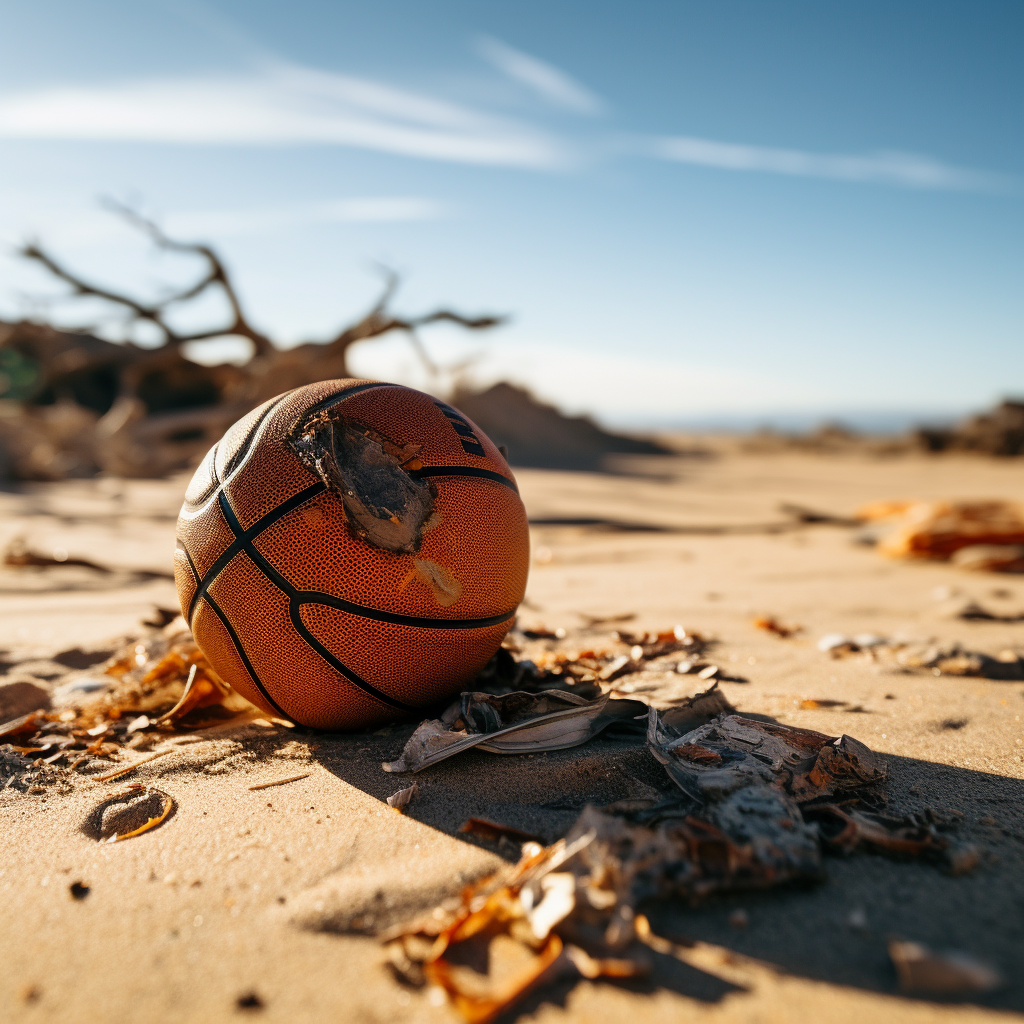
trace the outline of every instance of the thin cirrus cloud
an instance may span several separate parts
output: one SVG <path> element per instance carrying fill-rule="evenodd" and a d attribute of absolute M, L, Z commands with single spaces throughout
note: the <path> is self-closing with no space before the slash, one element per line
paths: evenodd
<path fill-rule="evenodd" d="M 382 223 L 440 219 L 449 213 L 444 205 L 428 199 L 416 197 L 369 197 L 313 203 L 257 207 L 232 210 L 219 210 L 171 213 L 166 218 L 167 229 L 179 236 L 193 235 L 205 232 L 219 237 L 260 233 L 276 230 L 333 223 Z"/>
<path fill-rule="evenodd" d="M 651 155 L 667 160 L 693 165 L 733 171 L 757 172 L 855 182 L 887 184 L 919 189 L 967 191 L 997 191 L 1012 187 L 1012 179 L 991 173 L 949 165 L 925 156 L 893 152 L 883 152 L 865 155 L 847 154 L 821 154 L 797 150 L 736 144 L 691 137 L 662 137 L 651 141 L 649 148 Z"/>
<path fill-rule="evenodd" d="M 472 164 L 528 168 L 554 168 L 567 162 L 567 148 L 542 130 L 451 103 L 356 77 L 280 64 L 259 74 L 228 77 L 162 79 L 97 86 L 60 87 L 0 97 L 0 138 L 130 141 L 187 144 L 283 145 L 322 144 L 344 145 L 413 157 Z"/>
<path fill-rule="evenodd" d="M 232 76 L 157 79 L 92 86 L 66 86 L 0 96 L 0 138 L 152 142 L 182 144 L 289 146 L 315 144 L 348 146 L 421 159 L 533 170 L 561 170 L 617 152 L 717 169 L 948 191 L 1017 191 L 1015 178 L 950 165 L 927 156 L 893 152 L 862 154 L 825 154 L 683 136 L 646 136 L 627 141 L 609 134 L 571 139 L 539 125 L 502 117 L 457 103 L 370 80 L 288 64 L 272 57 L 260 59 L 261 70 Z M 593 115 L 603 111 L 603 101 L 562 71 L 493 39 L 483 38 L 477 48 L 498 70 L 562 109 Z"/>
<path fill-rule="evenodd" d="M 598 96 L 560 69 L 489 37 L 483 37 L 477 41 L 477 51 L 495 67 L 509 77 L 524 85 L 550 103 L 572 112 L 596 116 L 604 111 L 605 105 Z"/>

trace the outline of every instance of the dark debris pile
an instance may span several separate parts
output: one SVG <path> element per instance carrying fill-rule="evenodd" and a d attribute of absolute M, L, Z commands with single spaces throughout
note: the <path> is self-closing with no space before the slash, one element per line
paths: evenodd
<path fill-rule="evenodd" d="M 968 872 L 978 861 L 977 851 L 954 842 L 945 823 L 919 816 L 899 817 L 885 812 L 885 761 L 850 736 L 835 737 L 723 711 L 715 687 L 691 701 L 691 717 L 677 716 L 681 729 L 668 725 L 655 707 L 646 711 L 647 748 L 665 768 L 671 791 L 601 807 L 587 806 L 565 836 L 547 847 L 490 821 L 464 829 L 504 844 L 521 842 L 522 855 L 518 863 L 466 889 L 458 903 L 444 905 L 383 935 L 393 971 L 404 985 L 437 985 L 467 1022 L 490 1022 L 537 986 L 568 976 L 625 980 L 643 977 L 651 970 L 652 955 L 670 945 L 653 934 L 642 909 L 646 901 L 679 898 L 693 903 L 714 894 L 823 878 L 823 853 L 849 854 L 861 848 L 899 857 L 923 857 L 954 873 Z M 489 965 L 482 974 L 461 966 L 472 961 Z M 602 698 L 592 703 L 638 704 Z"/>
<path fill-rule="evenodd" d="M 161 628 L 153 628 L 141 637 L 128 643 L 102 664 L 84 671 L 71 671 L 56 683 L 49 708 L 34 711 L 0 725 L 0 793 L 6 789 L 33 794 L 69 790 L 73 775 L 94 776 L 117 768 L 126 751 L 147 751 L 155 741 L 177 732 L 228 722 L 253 709 L 216 676 L 180 616 Z"/>

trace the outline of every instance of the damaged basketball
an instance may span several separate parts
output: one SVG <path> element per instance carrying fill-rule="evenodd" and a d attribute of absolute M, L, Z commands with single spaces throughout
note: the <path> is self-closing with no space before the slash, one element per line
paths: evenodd
<path fill-rule="evenodd" d="M 178 521 L 175 572 L 182 610 L 200 647 L 221 677 L 268 714 L 326 730 L 365 727 L 419 714 L 417 710 L 464 689 L 499 648 L 525 592 L 529 558 L 528 520 L 506 459 L 478 427 L 452 407 L 414 389 L 381 382 L 334 380 L 302 387 L 271 400 L 236 422 L 206 456 L 189 485 Z"/>

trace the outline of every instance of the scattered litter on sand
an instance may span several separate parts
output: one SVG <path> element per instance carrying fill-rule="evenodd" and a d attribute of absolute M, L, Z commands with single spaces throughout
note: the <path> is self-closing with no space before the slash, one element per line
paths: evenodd
<path fill-rule="evenodd" d="M 935 824 L 922 816 L 896 818 L 868 810 L 845 809 L 837 804 L 821 804 L 805 811 L 805 816 L 818 824 L 824 842 L 828 848 L 841 853 L 850 853 L 861 846 L 897 856 L 920 857 L 942 864 L 952 874 L 964 874 L 976 868 L 980 855 L 974 847 L 957 845 L 938 832 Z"/>
<path fill-rule="evenodd" d="M 951 562 L 960 568 L 974 571 L 1005 572 L 1017 573 L 1024 572 L 1024 545 L 1007 544 L 974 544 L 961 548 L 952 555 Z"/>
<path fill-rule="evenodd" d="M 788 625 L 780 622 L 775 618 L 770 616 L 759 616 L 753 620 L 753 626 L 757 628 L 773 634 L 783 639 L 789 638 L 803 631 L 803 627 L 793 624 Z"/>
<path fill-rule="evenodd" d="M 615 893 L 601 885 L 601 879 L 586 877 L 576 856 L 594 841 L 597 835 L 592 830 L 574 838 L 565 838 L 546 848 L 534 843 L 524 843 L 522 860 L 512 869 L 467 888 L 456 909 L 437 908 L 434 912 L 384 935 L 393 971 L 402 982 L 416 986 L 428 984 L 440 987 L 464 1020 L 477 1024 L 487 1024 L 541 984 L 567 974 L 585 977 L 633 978 L 646 974 L 650 966 L 637 949 L 621 955 L 633 936 L 615 935 L 612 944 L 598 930 L 616 904 Z M 482 976 L 461 966 L 467 947 L 476 947 L 486 954 L 487 972 Z M 575 935 L 569 919 L 577 919 L 583 931 L 592 930 L 595 936 Z"/>
<path fill-rule="evenodd" d="M 859 509 L 857 515 L 861 521 L 876 524 L 880 531 L 877 547 L 880 552 L 893 558 L 950 560 L 966 568 L 1021 572 L 1024 547 L 1024 508 L 1015 502 L 999 500 L 976 501 L 888 501 L 874 502 Z"/>
<path fill-rule="evenodd" d="M 534 989 L 560 978 L 638 979 L 650 971 L 653 956 L 672 944 L 654 934 L 642 911 L 645 901 L 673 898 L 695 903 L 715 895 L 823 879 L 826 854 L 849 856 L 864 851 L 925 860 L 954 875 L 972 871 L 980 854 L 949 834 L 957 823 L 929 810 L 902 816 L 886 810 L 884 760 L 860 742 L 740 714 L 720 688 L 721 668 L 702 660 L 710 641 L 678 627 L 659 633 L 614 632 L 602 648 L 571 650 L 577 636 L 546 629 L 516 631 L 476 682 L 481 689 L 464 693 L 439 717 L 420 724 L 396 761 L 381 765 L 388 772 L 418 772 L 473 747 L 498 754 L 522 754 L 576 747 L 611 729 L 647 748 L 664 770 L 664 784 L 602 806 L 586 805 L 564 835 L 549 846 L 529 831 L 480 817 L 468 817 L 459 830 L 518 862 L 465 889 L 461 898 L 384 934 L 395 973 L 405 984 L 434 986 L 468 1022 L 490 1022 Z M 178 619 L 127 646 L 103 665 L 99 690 L 66 690 L 59 710 L 34 712 L 0 727 L 0 775 L 29 793 L 43 771 L 66 776 L 99 763 L 86 774 L 103 783 L 201 738 L 181 731 L 204 724 L 245 719 Z M 891 640 L 874 634 L 831 634 L 817 644 L 830 657 L 861 656 L 905 670 L 967 675 L 995 664 L 1016 671 L 1021 658 L 976 656 L 955 646 Z M 96 805 L 81 829 L 104 844 L 137 837 L 166 823 L 177 809 L 173 796 L 138 782 Z M 998 976 L 956 954 L 932 954 L 908 943 L 890 947 L 905 991 L 988 992 Z M 624 684 L 637 685 L 654 665 L 670 680 L 690 675 L 709 681 L 708 689 L 653 706 L 646 701 L 613 696 Z M 421 790 L 417 782 L 388 796 L 388 805 L 403 814 Z M 159 738 L 165 745 L 127 764 L 108 760 Z M 309 777 L 305 772 L 249 786 L 258 791 Z M 807 709 L 849 708 L 844 701 L 807 700 Z M 729 921 L 738 929 L 748 926 L 746 911 L 734 911 Z M 466 966 L 483 955 L 484 972 Z"/>
<path fill-rule="evenodd" d="M 958 847 L 922 817 L 896 818 L 883 814 L 886 767 L 880 756 L 849 736 L 837 737 L 728 713 L 679 733 L 652 707 L 648 712 L 647 746 L 679 790 L 678 796 L 623 801 L 603 808 L 587 806 L 565 836 L 546 848 L 517 830 L 471 819 L 462 829 L 485 839 L 522 842 L 520 862 L 466 889 L 458 905 L 444 905 L 383 935 L 395 975 L 406 985 L 439 987 L 466 1022 L 490 1022 L 535 988 L 568 975 L 619 980 L 641 977 L 650 970 L 650 951 L 667 944 L 653 933 L 640 908 L 645 900 L 681 897 L 693 902 L 712 894 L 823 878 L 822 851 L 849 854 L 858 849 L 932 860 L 959 874 L 977 863 L 977 851 Z M 486 970 L 468 970 L 470 946 Z M 694 704 L 722 699 L 714 689 L 694 699 Z M 750 920 L 743 911 L 729 920 L 743 928 Z"/>
<path fill-rule="evenodd" d="M 638 673 L 652 671 L 672 672 L 685 663 L 688 671 L 699 671 L 707 666 L 702 657 L 714 643 L 709 638 L 678 625 L 669 630 L 636 633 L 619 629 L 595 638 L 592 624 L 572 634 L 563 627 L 552 628 L 535 624 L 510 631 L 503 647 L 473 683 L 477 690 L 499 695 L 517 691 L 536 692 L 557 689 L 568 690 L 593 700 L 604 693 L 629 692 L 612 685 Z"/>
<path fill-rule="evenodd" d="M 839 632 L 824 635 L 818 642 L 818 649 L 836 659 L 860 654 L 873 663 L 899 673 L 988 678 L 993 680 L 1016 681 L 1024 679 L 1024 656 L 1012 649 L 1002 649 L 995 656 L 967 649 L 958 641 L 888 639 L 872 635 L 851 637 Z"/>
<path fill-rule="evenodd" d="M 736 709 L 720 689 L 717 680 L 710 688 L 693 696 L 685 698 L 675 703 L 669 708 L 661 712 L 661 719 L 665 725 L 678 731 L 696 728 L 705 724 L 722 714 L 734 714 Z"/>
<path fill-rule="evenodd" d="M 388 805 L 398 812 L 404 813 L 406 808 L 419 793 L 419 787 L 416 782 L 411 785 L 396 792 L 387 798 Z"/>
<path fill-rule="evenodd" d="M 173 752 L 167 749 L 149 754 L 128 765 L 119 768 L 110 772 L 95 777 L 93 781 L 102 782 L 109 781 L 122 776 L 134 770 L 143 764 L 150 762 Z"/>
<path fill-rule="evenodd" d="M 265 718 L 265 714 L 248 703 L 217 677 L 194 641 L 181 616 L 159 628 L 151 627 L 140 637 L 124 645 L 103 663 L 84 670 L 71 670 L 55 680 L 52 693 L 47 694 L 46 706 L 0 725 L 0 790 L 19 792 L 65 791 L 75 776 L 86 776 L 97 782 L 111 781 L 169 753 L 184 738 L 173 734 L 228 724 L 236 725 Z M 127 763 L 117 761 L 129 751 L 147 751 L 151 753 Z M 164 742 L 165 748 L 152 752 L 153 744 Z"/>
<path fill-rule="evenodd" d="M 589 701 L 573 693 L 552 690 L 536 694 L 517 692 L 496 696 L 484 693 L 465 693 L 445 711 L 441 718 L 422 722 L 407 743 L 399 760 L 381 765 L 385 771 L 402 773 L 418 771 L 474 747 L 493 753 L 506 754 L 557 750 L 582 744 L 615 724 L 629 724 L 646 715 L 647 707 L 639 701 L 613 700 L 606 696 Z"/>

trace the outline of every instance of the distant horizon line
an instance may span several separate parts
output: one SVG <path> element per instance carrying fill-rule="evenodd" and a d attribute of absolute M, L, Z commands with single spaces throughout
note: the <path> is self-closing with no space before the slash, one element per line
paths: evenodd
<path fill-rule="evenodd" d="M 886 409 L 845 408 L 804 411 L 782 410 L 750 412 L 720 412 L 682 417 L 674 416 L 631 416 L 627 414 L 600 418 L 601 425 L 611 429 L 637 433 L 678 431 L 697 433 L 749 434 L 764 430 L 805 433 L 828 426 L 835 426 L 863 434 L 880 435 L 903 433 L 916 428 L 947 428 L 970 416 L 985 412 L 1004 401 L 1024 401 L 1022 396 L 1004 396 L 980 408 L 975 405 L 914 410 L 894 408 Z"/>

